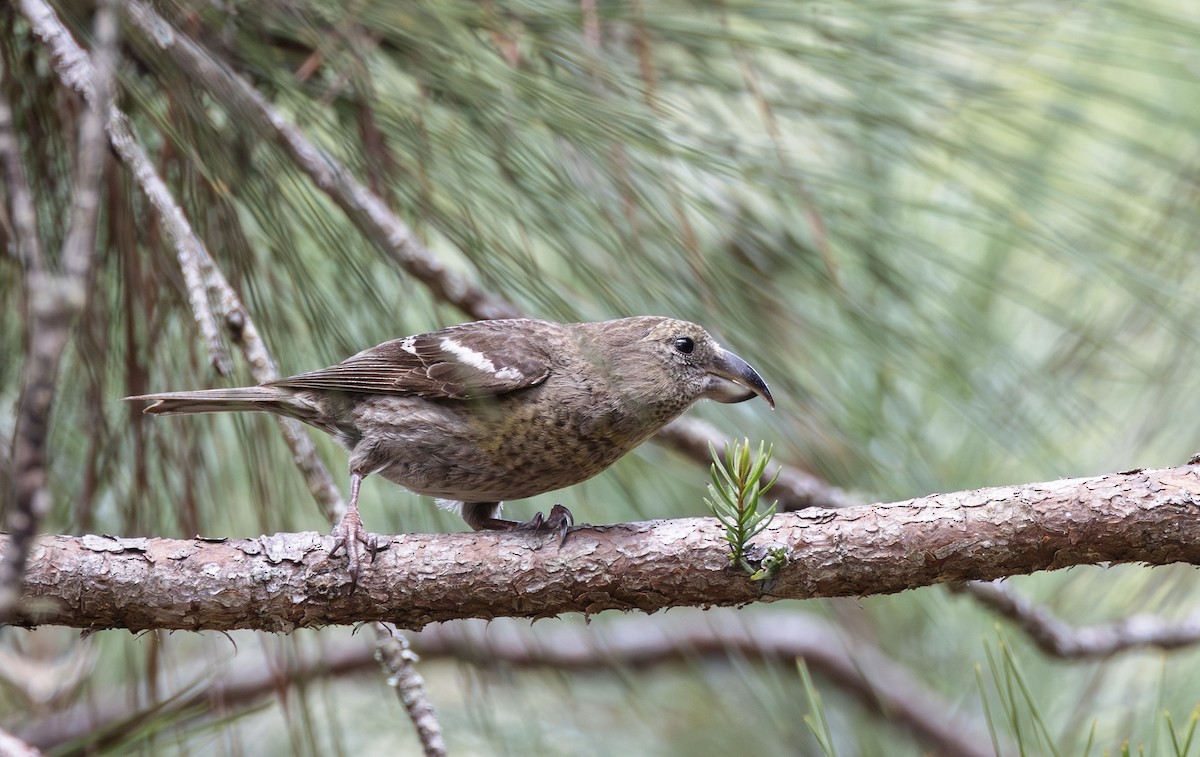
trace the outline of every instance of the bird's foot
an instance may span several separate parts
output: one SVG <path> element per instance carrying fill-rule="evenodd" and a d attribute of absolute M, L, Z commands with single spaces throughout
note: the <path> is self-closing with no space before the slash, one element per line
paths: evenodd
<path fill-rule="evenodd" d="M 569 529 L 574 523 L 574 518 L 569 509 L 559 503 L 552 507 L 548 517 L 539 512 L 527 521 L 515 521 L 492 517 L 484 517 L 467 520 L 469 524 L 477 530 L 529 531 L 534 532 L 557 531 L 559 536 L 558 542 L 560 547 L 565 540 Z"/>
<path fill-rule="evenodd" d="M 559 545 L 565 542 L 569 529 L 574 523 L 573 515 L 568 508 L 560 504 L 555 504 L 551 509 L 549 515 L 545 516 L 539 511 L 533 517 L 526 521 L 514 523 L 513 530 L 530 531 L 559 531 Z"/>
<path fill-rule="evenodd" d="M 331 533 L 334 541 L 330 554 L 332 556 L 345 547 L 348 563 L 348 571 L 351 581 L 351 594 L 356 589 L 360 569 L 362 562 L 362 548 L 366 548 L 373 563 L 379 549 L 386 548 L 387 542 L 378 535 L 365 530 L 356 507 L 348 510 Z"/>

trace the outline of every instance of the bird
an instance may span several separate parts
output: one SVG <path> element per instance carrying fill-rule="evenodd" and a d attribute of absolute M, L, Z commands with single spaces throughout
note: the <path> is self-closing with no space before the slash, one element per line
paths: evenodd
<path fill-rule="evenodd" d="M 668 317 L 637 316 L 596 322 L 564 323 L 528 318 L 474 321 L 384 342 L 332 366 L 252 386 L 138 395 L 125 400 L 152 402 L 142 411 L 153 416 L 217 412 L 266 412 L 298 420 L 327 433 L 349 453 L 350 497 L 347 512 L 334 529 L 332 555 L 345 547 L 352 586 L 357 582 L 364 546 L 373 556 L 382 543 L 364 528 L 357 508 L 362 479 L 376 474 L 457 512 L 473 530 L 558 531 L 560 545 L 575 521 L 571 512 L 560 504 L 523 522 L 501 518 L 502 503 L 572 486 L 602 472 L 701 399 L 733 404 L 761 396 L 773 410 L 776 404 L 766 383 L 744 359 L 725 349 L 700 325 Z"/>

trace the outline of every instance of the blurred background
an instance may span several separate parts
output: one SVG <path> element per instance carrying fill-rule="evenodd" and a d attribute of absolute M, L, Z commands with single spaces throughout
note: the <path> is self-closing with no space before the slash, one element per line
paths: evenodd
<path fill-rule="evenodd" d="M 156 7 L 174 26 L 248 79 L 284 116 L 381 196 L 443 263 L 531 316 L 569 321 L 662 313 L 701 322 L 765 376 L 779 404 L 704 405 L 692 411 L 729 435 L 774 443 L 776 460 L 811 472 L 864 502 L 1185 462 L 1200 446 L 1193 367 L 1200 344 L 1200 13 L 1187 2 L 619 2 L 162 1 Z M 870 694 L 871 686 L 928 693 L 928 712 L 973 739 L 984 754 L 1182 754 L 1200 703 L 1198 652 L 1129 651 L 1107 659 L 1064 661 L 1044 655 L 1015 627 L 964 596 L 936 587 L 891 596 L 659 614 L 465 624 L 477 641 L 439 646 L 432 635 L 420 666 L 453 754 L 947 754 Z M 142 392 L 254 383 L 239 356 L 232 377 L 218 377 L 195 327 L 175 253 L 126 169 L 108 162 L 91 294 L 65 355 L 51 432 L 52 532 L 191 537 L 328 529 L 271 420 L 251 415 L 148 419 L 119 398 Z M 291 636 L 0 630 L 0 726 L 57 754 L 419 753 L 420 747 L 402 707 L 370 658 L 371 634 L 336 627 Z M 396 266 L 244 113 L 171 62 L 142 31 L 122 22 L 118 101 L 201 238 L 244 301 L 284 374 L 322 367 L 384 340 L 471 319 Z M 57 82 L 48 53 L 17 8 L 0 8 L 3 91 L 11 105 L 47 251 L 62 245 L 79 103 Z M 585 523 L 704 515 L 705 467 L 650 443 L 593 481 L 507 508 L 519 518 L 562 501 Z M 1103 623 L 1142 613 L 1177 619 L 1198 603 L 1194 568 L 1082 567 L 1010 580 L 1008 586 L 1074 624 Z M 846 660 L 885 660 L 894 674 L 855 689 L 825 666 L 739 647 L 700 648 L 687 634 L 716 625 L 746 639 L 767 638 L 798 617 Z M 10 251 L 0 258 L 0 439 L 11 440 L 25 347 L 20 265 Z M 387 482 L 368 479 L 361 500 L 367 528 L 383 533 L 461 530 L 461 520 Z M 511 638 L 528 649 L 580 643 L 595 662 L 569 666 L 547 654 L 506 657 L 485 640 Z M 91 38 L 92 2 L 51 3 L 85 48 Z M 345 455 L 322 435 L 315 443 L 345 492 Z M 617 639 L 668 642 L 660 657 L 623 654 Z M 71 730 L 51 717 L 103 712 L 108 719 Z"/>

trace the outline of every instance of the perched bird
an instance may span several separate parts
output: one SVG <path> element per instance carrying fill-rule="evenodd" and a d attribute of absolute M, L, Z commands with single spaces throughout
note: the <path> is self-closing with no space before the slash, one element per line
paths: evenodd
<path fill-rule="evenodd" d="M 351 493 L 348 512 L 334 530 L 335 550 L 346 547 L 352 579 L 358 576 L 360 543 L 375 551 L 377 538 L 364 531 L 356 508 L 362 478 L 376 473 L 417 493 L 437 498 L 441 506 L 458 512 L 472 529 L 558 530 L 562 539 L 574 518 L 561 504 L 522 523 L 500 518 L 502 502 L 568 487 L 598 474 L 702 398 L 732 404 L 760 396 L 773 408 L 775 403 L 765 382 L 746 361 L 719 346 L 701 326 L 671 318 L 645 316 L 590 323 L 563 324 L 531 319 L 478 321 L 385 342 L 333 366 L 250 387 L 150 394 L 126 399 L 155 401 L 143 411 L 151 415 L 234 411 L 261 411 L 293 418 L 327 432 L 349 452 Z"/>

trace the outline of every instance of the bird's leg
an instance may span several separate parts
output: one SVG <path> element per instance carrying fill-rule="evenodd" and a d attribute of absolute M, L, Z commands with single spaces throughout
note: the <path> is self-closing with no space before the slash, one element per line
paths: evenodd
<path fill-rule="evenodd" d="M 559 531 L 559 545 L 564 542 L 570 526 L 574 525 L 574 518 L 569 509 L 560 504 L 553 505 L 548 517 L 539 512 L 527 521 L 516 521 L 499 518 L 499 503 L 463 503 L 461 510 L 464 519 L 473 530 L 535 531 Z"/>
<path fill-rule="evenodd" d="M 334 544 L 330 554 L 334 554 L 344 546 L 347 554 L 348 570 L 351 580 L 351 591 L 356 587 L 361 563 L 360 545 L 364 546 L 370 551 L 372 563 L 381 546 L 379 537 L 365 530 L 358 512 L 358 497 L 363 475 L 356 471 L 351 471 L 351 496 L 346 513 L 332 531 Z"/>

